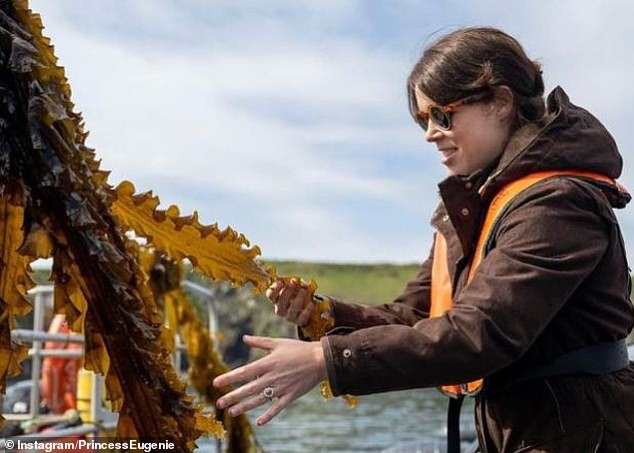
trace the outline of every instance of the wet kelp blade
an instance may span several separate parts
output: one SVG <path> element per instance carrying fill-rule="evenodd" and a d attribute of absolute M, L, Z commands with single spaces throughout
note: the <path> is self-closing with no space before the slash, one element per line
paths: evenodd
<path fill-rule="evenodd" d="M 12 256 L 14 249 L 5 244 L 2 272 L 3 294 L 0 339 L 0 358 L 5 375 L 11 371 L 15 359 L 7 342 L 13 306 L 16 314 L 22 311 L 21 297 L 29 283 L 24 274 L 25 263 L 40 255 L 52 254 L 54 261 L 52 279 L 60 285 L 56 293 L 56 307 L 71 315 L 73 326 L 78 327 L 85 318 L 86 364 L 106 374 L 107 389 L 120 409 L 119 435 L 151 439 L 169 439 L 175 442 L 177 451 L 192 451 L 196 438 L 209 428 L 207 420 L 193 404 L 176 376 L 167 350 L 158 339 L 161 333 L 159 315 L 147 283 L 135 260 L 126 249 L 126 238 L 110 213 L 111 189 L 106 182 L 107 173 L 101 170 L 92 150 L 86 147 L 81 116 L 73 112 L 69 88 L 62 68 L 58 66 L 48 39 L 42 36 L 42 25 L 39 16 L 31 14 L 25 1 L 0 1 L 0 198 L 11 207 L 19 207 L 3 223 L 10 236 L 22 229 L 26 238 L 21 242 L 16 235 L 14 244 L 23 244 L 19 252 L 26 259 L 22 261 Z M 19 282 L 18 297 L 8 281 Z"/>
<path fill-rule="evenodd" d="M 262 291 L 270 284 L 275 274 L 274 269 L 263 269 L 256 259 L 260 253 L 259 247 L 248 248 L 249 243 L 245 236 L 228 227 L 222 231 L 215 225 L 204 226 L 199 223 L 196 212 L 190 216 L 180 216 L 178 208 L 172 205 L 166 210 L 158 209 L 160 200 L 150 192 L 135 195 L 133 183 L 124 180 L 114 191 L 112 210 L 118 222 L 146 239 L 157 248 L 167 253 L 169 257 L 179 260 L 187 257 L 197 270 L 214 279 L 228 280 L 239 286 L 251 283 L 257 291 Z"/>
<path fill-rule="evenodd" d="M 26 297 L 26 292 L 35 285 L 29 274 L 29 263 L 33 260 L 18 253 L 18 249 L 23 242 L 24 238 L 22 226 L 25 211 L 22 207 L 12 205 L 7 197 L 1 197 L 0 202 L 0 392 L 4 394 L 6 378 L 20 374 L 21 370 L 19 364 L 27 355 L 27 348 L 11 342 L 10 329 L 14 327 L 14 315 L 22 316 L 31 311 L 31 306 Z"/>
<path fill-rule="evenodd" d="M 212 384 L 214 377 L 229 371 L 214 343 L 209 331 L 204 325 L 196 308 L 189 300 L 182 288 L 185 273 L 182 261 L 173 260 L 163 252 L 152 248 L 137 246 L 137 253 L 145 271 L 150 277 L 151 286 L 157 301 L 163 312 L 166 326 L 162 339 L 170 350 L 175 350 L 174 339 L 178 333 L 184 344 L 188 362 L 188 382 L 205 402 L 215 407 L 215 401 L 230 390 L 215 388 Z M 215 408 L 216 419 L 223 421 L 216 425 L 216 430 L 225 431 L 226 451 L 233 452 L 260 452 L 250 423 L 246 415 L 242 414 L 236 418 L 232 417 L 226 411 Z"/>

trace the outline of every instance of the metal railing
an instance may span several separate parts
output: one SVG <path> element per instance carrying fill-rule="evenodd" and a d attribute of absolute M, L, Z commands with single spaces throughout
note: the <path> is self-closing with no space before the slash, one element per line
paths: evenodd
<path fill-rule="evenodd" d="M 83 358 L 83 350 L 75 349 L 68 350 L 60 349 L 54 349 L 48 350 L 44 348 L 44 342 L 55 342 L 84 344 L 84 335 L 50 333 L 44 330 L 44 322 L 46 307 L 52 305 L 53 291 L 53 285 L 40 285 L 28 293 L 33 296 L 33 330 L 15 329 L 10 333 L 12 341 L 28 342 L 32 344 L 28 354 L 31 359 L 30 385 L 30 397 L 29 412 L 25 414 L 2 414 L 7 421 L 35 421 L 42 425 L 68 421 L 68 417 L 61 414 L 40 414 L 40 388 L 39 383 L 42 367 L 42 359 L 46 357 L 75 358 Z M 37 432 L 11 437 L 11 439 L 20 439 L 39 440 L 54 439 L 72 435 L 79 436 L 96 433 L 103 430 L 114 430 L 116 423 L 116 415 L 104 409 L 101 404 L 101 393 L 103 377 L 94 373 L 91 392 L 91 425 L 87 424 L 43 433 Z M 0 439 L 0 448 L 4 449 L 6 439 Z"/>

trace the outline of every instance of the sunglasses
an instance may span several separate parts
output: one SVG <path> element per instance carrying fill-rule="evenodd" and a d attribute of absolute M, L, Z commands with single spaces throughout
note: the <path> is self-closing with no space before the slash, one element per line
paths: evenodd
<path fill-rule="evenodd" d="M 453 113 L 458 107 L 476 102 L 482 100 L 492 94 L 488 91 L 474 94 L 444 106 L 432 105 L 428 107 L 426 111 L 416 111 L 413 115 L 415 120 L 425 132 L 427 132 L 430 118 L 442 131 L 449 131 L 452 127 L 452 117 Z"/>

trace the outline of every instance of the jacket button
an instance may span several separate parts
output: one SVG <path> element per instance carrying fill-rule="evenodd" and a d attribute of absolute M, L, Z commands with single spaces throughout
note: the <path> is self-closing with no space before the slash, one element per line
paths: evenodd
<path fill-rule="evenodd" d="M 343 357 L 346 358 L 346 359 L 351 357 L 352 355 L 352 351 L 348 348 L 347 348 L 343 350 Z"/>
<path fill-rule="evenodd" d="M 470 213 L 470 212 L 468 208 L 464 208 L 461 210 L 461 214 L 464 216 L 468 216 Z"/>
<path fill-rule="evenodd" d="M 449 220 L 449 216 L 446 214 L 442 217 L 442 221 L 445 222 Z"/>
<path fill-rule="evenodd" d="M 465 189 L 470 190 L 473 186 L 472 182 L 466 182 L 465 187 Z"/>

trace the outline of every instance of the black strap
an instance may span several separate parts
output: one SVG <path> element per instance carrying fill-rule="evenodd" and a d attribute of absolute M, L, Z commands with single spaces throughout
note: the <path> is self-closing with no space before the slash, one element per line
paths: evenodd
<path fill-rule="evenodd" d="M 599 343 L 564 354 L 541 366 L 514 370 L 512 379 L 513 383 L 533 379 L 566 375 L 581 374 L 600 375 L 609 374 L 629 366 L 629 360 L 626 339 L 613 342 Z M 449 398 L 447 418 L 447 453 L 460 453 L 460 412 L 465 395 Z"/>
<path fill-rule="evenodd" d="M 464 399 L 464 395 L 460 395 L 454 398 L 449 398 L 447 418 L 447 453 L 460 453 L 461 446 L 460 443 L 460 416 L 461 406 Z"/>
<path fill-rule="evenodd" d="M 629 361 L 626 340 L 622 339 L 615 342 L 598 343 L 590 346 L 572 351 L 554 358 L 553 360 L 543 365 L 519 370 L 518 374 L 512 373 L 518 377 L 516 382 L 533 379 L 566 375 L 577 374 L 602 375 L 609 374 L 629 366 Z"/>

